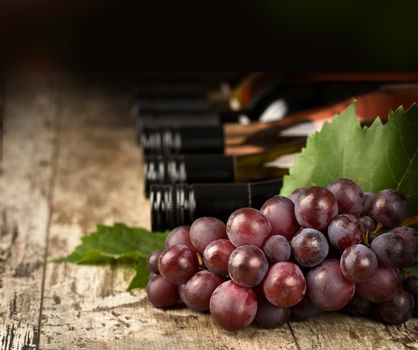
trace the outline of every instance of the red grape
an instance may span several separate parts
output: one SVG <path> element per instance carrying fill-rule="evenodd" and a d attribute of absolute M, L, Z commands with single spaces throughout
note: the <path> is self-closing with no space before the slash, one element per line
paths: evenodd
<path fill-rule="evenodd" d="M 155 275 L 149 282 L 147 288 L 147 295 L 149 300 L 155 307 L 160 308 L 165 308 L 170 307 L 174 305 L 178 302 L 179 295 L 178 294 L 177 286 L 176 286 L 168 281 L 160 275 Z"/>
<path fill-rule="evenodd" d="M 328 237 L 331 244 L 338 249 L 342 251 L 353 244 L 357 244 L 361 242 L 365 233 L 364 227 L 358 218 L 353 215 L 349 214 L 343 214 L 335 217 L 331 222 L 328 227 Z"/>
<path fill-rule="evenodd" d="M 340 269 L 338 260 L 332 259 L 326 260 L 320 265 L 310 270 L 307 275 L 307 292 L 312 302 L 320 309 L 326 311 L 332 311 L 341 309 L 350 301 L 354 294 L 355 290 L 355 284 L 344 277 Z"/>
<path fill-rule="evenodd" d="M 327 187 L 334 195 L 337 201 L 340 214 L 348 213 L 349 214 L 359 214 L 363 209 L 364 195 L 362 190 L 354 181 L 347 179 L 338 179 L 332 183 Z"/>
<path fill-rule="evenodd" d="M 235 249 L 229 257 L 228 268 L 229 275 L 234 282 L 242 286 L 253 287 L 261 283 L 267 272 L 269 267 L 267 259 L 261 249 L 252 245 L 242 245 Z"/>
<path fill-rule="evenodd" d="M 331 221 L 338 213 L 338 204 L 332 192 L 325 188 L 317 186 L 313 186 L 300 192 L 296 199 L 295 208 L 295 213 L 298 223 L 303 227 L 308 227 L 316 229 L 320 231 L 326 228 Z"/>
<path fill-rule="evenodd" d="M 282 325 L 288 321 L 290 314 L 290 308 L 281 308 L 274 305 L 270 303 L 263 297 L 257 296 L 258 306 L 256 315 L 255 320 L 260 327 L 268 329 L 276 328 Z"/>
<path fill-rule="evenodd" d="M 341 257 L 340 263 L 340 267 L 344 277 L 353 282 L 362 282 L 366 281 L 372 277 L 376 271 L 378 267 L 378 260 L 375 254 L 372 250 L 365 246 L 361 244 L 357 244 L 349 247 L 345 249 Z"/>
<path fill-rule="evenodd" d="M 321 232 L 314 229 L 305 228 L 294 237 L 291 242 L 292 252 L 293 256 L 300 266 L 307 267 L 312 267 L 316 266 L 322 262 L 327 256 L 329 251 L 329 246 L 326 238 Z"/>
<path fill-rule="evenodd" d="M 268 301 L 274 305 L 280 307 L 287 308 L 297 304 L 304 297 L 306 290 L 306 282 L 303 274 L 299 267 L 293 263 L 289 262 L 280 262 L 273 265 L 268 272 L 263 282 L 263 288 L 264 294 Z"/>
<path fill-rule="evenodd" d="M 400 277 L 396 269 L 387 267 L 383 267 L 379 266 L 372 278 L 365 282 L 357 283 L 356 288 L 357 292 L 360 296 L 369 300 L 375 303 L 379 303 L 393 299 L 393 298 L 399 289 L 401 284 Z"/>
<path fill-rule="evenodd" d="M 158 267 L 158 260 L 160 255 L 162 251 L 158 250 L 159 251 L 154 251 L 148 258 L 147 264 L 148 268 L 149 271 L 155 274 L 159 274 Z"/>
<path fill-rule="evenodd" d="M 379 192 L 375 195 L 370 205 L 369 214 L 376 222 L 380 223 L 387 228 L 391 228 L 399 224 L 403 221 L 406 216 L 407 212 L 407 206 L 406 199 L 398 192 L 394 190 L 390 189 L 386 189 Z"/>
<path fill-rule="evenodd" d="M 228 239 L 220 239 L 210 243 L 205 249 L 203 255 L 204 264 L 210 271 L 222 276 L 228 275 L 228 263 L 229 257 L 235 248 Z"/>
<path fill-rule="evenodd" d="M 377 310 L 378 314 L 383 321 L 387 323 L 394 324 L 400 324 L 405 322 L 412 317 L 414 309 L 415 302 L 413 296 L 409 293 L 405 292 L 404 290 L 400 290 L 391 300 L 377 304 Z"/>
<path fill-rule="evenodd" d="M 183 284 L 197 272 L 198 268 L 198 260 L 195 252 L 189 249 L 186 245 L 180 244 L 168 248 L 162 252 L 159 258 L 158 267 L 160 274 L 170 282 L 176 285 Z"/>
<path fill-rule="evenodd" d="M 271 235 L 271 226 L 267 218 L 258 210 L 251 208 L 241 208 L 232 213 L 227 222 L 227 235 L 232 244 L 236 247 L 243 245 L 254 245 L 258 247 L 261 247 L 266 239 Z"/>
<path fill-rule="evenodd" d="M 193 245 L 190 238 L 190 226 L 179 226 L 170 231 L 170 232 L 167 237 L 165 243 L 166 248 L 179 244 L 183 244 L 189 247 L 192 251 L 196 251 L 196 249 Z"/>
<path fill-rule="evenodd" d="M 196 273 L 187 283 L 185 287 L 184 296 L 185 301 L 187 306 L 191 309 L 197 311 L 202 311 L 209 310 L 209 303 L 211 296 L 214 291 L 220 284 L 224 282 L 224 279 L 217 275 L 211 272 L 206 270 L 201 271 Z"/>
<path fill-rule="evenodd" d="M 387 232 L 377 236 L 371 243 L 371 248 L 378 258 L 379 262 L 382 266 L 391 267 L 400 267 L 405 266 L 405 257 L 407 256 L 406 245 L 403 239 L 391 232 Z"/>
<path fill-rule="evenodd" d="M 269 221 L 272 228 L 271 235 L 281 235 L 290 241 L 295 234 L 299 230 L 299 225 L 295 217 L 294 210 L 294 206 L 293 202 L 289 199 L 285 197 L 279 196 L 275 196 L 266 201 L 263 205 L 260 210 L 266 217 Z"/>
<path fill-rule="evenodd" d="M 213 320 L 219 325 L 225 329 L 232 331 L 240 329 L 250 325 L 256 316 L 257 308 L 257 299 L 255 293 L 251 288 L 240 286 L 231 281 L 226 281 L 217 287 L 210 298 L 210 310 Z"/>
<path fill-rule="evenodd" d="M 289 261 L 291 254 L 291 249 L 290 245 L 288 241 L 284 236 L 278 235 L 273 235 L 268 238 L 265 242 L 262 249 L 269 261 L 273 263 L 285 261 Z"/>
<path fill-rule="evenodd" d="M 411 227 L 397 227 L 390 231 L 403 240 L 405 244 L 405 254 L 402 268 L 403 267 L 409 267 L 415 265 L 418 261 L 418 231 Z"/>
<path fill-rule="evenodd" d="M 202 254 L 207 245 L 213 241 L 220 239 L 227 238 L 225 224 L 220 220 L 216 218 L 212 217 L 202 217 L 195 220 L 192 224 L 190 228 L 190 238 L 193 245 L 198 251 Z"/>

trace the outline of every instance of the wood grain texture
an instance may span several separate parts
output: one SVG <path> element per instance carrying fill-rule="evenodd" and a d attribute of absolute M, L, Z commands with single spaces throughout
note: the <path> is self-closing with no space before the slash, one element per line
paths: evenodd
<path fill-rule="evenodd" d="M 55 96 L 48 80 L 38 76 L 27 80 L 10 83 L 6 97 L 3 137 L 3 144 L 0 179 L 0 349 L 30 349 L 35 348 L 39 331 L 39 317 L 41 305 L 42 276 L 49 217 L 49 197 L 53 173 L 52 169 L 55 132 Z"/>
<path fill-rule="evenodd" d="M 96 223 L 112 224 L 117 221 L 132 225 L 149 227 L 149 202 L 143 197 L 140 151 L 136 144 L 132 119 L 129 115 L 129 92 L 82 85 L 67 79 L 60 82 L 46 81 L 35 90 L 26 88 L 15 91 L 6 110 L 11 119 L 6 119 L 2 166 L 0 178 L 0 339 L 1 349 L 34 349 L 39 337 L 39 349 L 95 349 L 99 350 L 128 349 L 318 349 L 322 350 L 347 349 L 418 349 L 418 320 L 411 320 L 400 326 L 386 326 L 376 322 L 330 313 L 309 321 L 289 324 L 275 330 L 262 330 L 256 327 L 233 333 L 227 332 L 214 325 L 207 314 L 200 314 L 181 308 L 165 311 L 153 308 L 148 302 L 144 290 L 124 291 L 134 271 L 114 265 L 100 266 L 83 266 L 48 263 L 43 275 L 43 261 L 67 255 L 78 243 L 81 236 L 93 230 Z M 45 287 L 41 292 L 43 278 Z"/>
<path fill-rule="evenodd" d="M 319 317 L 303 322 L 291 322 L 290 324 L 300 349 L 350 349 L 354 350 L 361 349 L 377 349 L 381 350 L 386 349 L 412 349 L 417 348 L 416 343 L 418 339 L 418 324 L 417 319 L 412 319 L 401 326 L 386 326 L 379 322 L 362 318 L 355 318 L 341 314 L 335 313 L 325 313 Z M 389 330 L 398 328 L 409 329 L 409 332 L 401 331 L 403 338 L 396 336 Z"/>

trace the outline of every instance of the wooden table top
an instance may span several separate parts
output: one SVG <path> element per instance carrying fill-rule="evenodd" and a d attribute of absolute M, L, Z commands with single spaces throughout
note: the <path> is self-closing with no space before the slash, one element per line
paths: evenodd
<path fill-rule="evenodd" d="M 209 316 L 182 309 L 164 311 L 153 308 L 147 300 L 144 290 L 126 292 L 125 288 L 133 274 L 131 270 L 110 265 L 102 267 L 47 263 L 52 259 L 66 255 L 78 244 L 81 236 L 92 231 L 97 223 L 123 222 L 129 225 L 149 227 L 149 203 L 142 195 L 141 153 L 135 141 L 134 121 L 130 114 L 129 91 L 104 89 L 65 79 L 37 75 L 17 78 L 8 82 L 4 111 L 0 176 L 0 349 L 100 349 L 298 349 L 418 349 L 418 318 L 399 326 L 388 326 L 370 320 L 329 313 L 313 320 L 297 323 L 291 322 L 275 330 L 263 330 L 253 326 L 235 333 L 226 332 L 213 324 Z"/>

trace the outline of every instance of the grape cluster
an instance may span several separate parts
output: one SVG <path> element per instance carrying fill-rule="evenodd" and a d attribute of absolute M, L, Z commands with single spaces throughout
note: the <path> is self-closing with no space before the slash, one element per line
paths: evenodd
<path fill-rule="evenodd" d="M 324 311 L 342 310 L 352 316 L 371 316 L 392 324 L 401 324 L 418 313 L 418 278 L 406 277 L 402 269 L 418 263 L 418 231 L 409 227 L 397 227 L 406 216 L 406 200 L 396 191 L 389 189 L 375 193 L 364 193 L 356 183 L 346 178 L 335 181 L 326 188 L 316 186 L 296 190 L 289 198 L 276 196 L 266 201 L 260 210 L 249 208 L 241 208 L 232 213 L 226 224 L 216 218 L 204 217 L 195 220 L 191 225 L 174 228 L 167 237 L 165 251 L 155 251 L 149 258 L 148 266 L 151 273 L 147 289 L 148 298 L 153 305 L 160 308 L 167 308 L 181 302 L 194 311 L 209 311 L 214 321 L 223 328 L 232 331 L 248 326 L 253 322 L 264 328 L 278 327 L 291 319 L 298 321 L 313 317 Z"/>

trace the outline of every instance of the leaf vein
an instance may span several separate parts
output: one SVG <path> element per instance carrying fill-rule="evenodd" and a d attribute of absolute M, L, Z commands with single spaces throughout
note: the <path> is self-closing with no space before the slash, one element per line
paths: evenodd
<path fill-rule="evenodd" d="M 400 187 L 404 180 L 406 176 L 409 171 L 409 169 L 413 163 L 417 154 L 418 150 L 418 147 L 415 151 L 413 156 L 409 163 L 407 168 L 403 175 L 402 176 L 400 182 L 398 184 L 396 189 L 399 190 Z"/>

